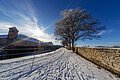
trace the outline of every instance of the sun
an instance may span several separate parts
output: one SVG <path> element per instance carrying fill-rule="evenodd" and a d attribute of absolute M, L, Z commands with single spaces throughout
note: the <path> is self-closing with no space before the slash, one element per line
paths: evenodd
<path fill-rule="evenodd" d="M 33 32 L 33 36 L 39 37 L 44 35 L 44 34 L 43 30 L 38 29 L 34 29 Z"/>
<path fill-rule="evenodd" d="M 31 35 L 30 36 L 40 40 L 42 36 L 43 38 L 45 35 L 44 30 L 45 32 L 45 28 L 33 27 L 35 28 L 30 28 L 26 29 L 30 32 Z"/>

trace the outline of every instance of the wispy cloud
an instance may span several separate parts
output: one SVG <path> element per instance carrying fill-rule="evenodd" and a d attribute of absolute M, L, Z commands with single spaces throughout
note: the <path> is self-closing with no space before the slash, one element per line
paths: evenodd
<path fill-rule="evenodd" d="M 106 32 L 111 33 L 115 30 L 111 29 Z"/>
<path fill-rule="evenodd" d="M 1 0 L 0 3 L 0 14 L 2 14 L 2 17 L 6 20 L 0 20 L 0 34 L 6 33 L 8 32 L 8 28 L 12 27 L 14 26 L 18 28 L 19 32 L 19 33 L 34 37 L 35 38 L 36 38 L 42 41 L 54 41 L 52 42 L 56 43 L 55 38 L 54 36 L 53 38 L 53 34 L 49 34 L 44 31 L 48 28 L 46 28 L 43 26 L 41 26 L 42 24 L 38 22 L 37 11 L 34 7 L 34 6 L 30 0 L 11 0 L 5 1 L 7 0 Z"/>
<path fill-rule="evenodd" d="M 110 30 L 104 30 L 102 31 L 98 34 L 96 35 L 102 35 L 107 33 L 111 33 L 115 30 L 112 29 L 108 29 Z"/>
<path fill-rule="evenodd" d="M 102 31 L 96 35 L 101 35 L 105 33 L 107 31 L 105 30 Z"/>

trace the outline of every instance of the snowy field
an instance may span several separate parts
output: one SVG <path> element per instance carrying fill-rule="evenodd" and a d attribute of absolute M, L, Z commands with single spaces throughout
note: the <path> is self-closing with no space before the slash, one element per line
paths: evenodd
<path fill-rule="evenodd" d="M 18 58 L 5 60 L 0 61 L 0 80 L 120 80 L 120 78 L 117 77 L 104 69 L 100 68 L 92 63 L 75 54 L 70 51 L 67 50 L 63 48 L 62 48 L 55 51 L 43 54 L 30 56 Z"/>

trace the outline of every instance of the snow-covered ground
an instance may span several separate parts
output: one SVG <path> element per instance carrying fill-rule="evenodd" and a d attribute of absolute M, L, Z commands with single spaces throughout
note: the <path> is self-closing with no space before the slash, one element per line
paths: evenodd
<path fill-rule="evenodd" d="M 0 80 L 120 80 L 120 78 L 117 77 L 104 69 L 100 68 L 92 63 L 77 55 L 63 48 L 62 48 L 55 51 L 43 54 L 30 56 L 13 59 L 4 60 L 0 61 Z"/>

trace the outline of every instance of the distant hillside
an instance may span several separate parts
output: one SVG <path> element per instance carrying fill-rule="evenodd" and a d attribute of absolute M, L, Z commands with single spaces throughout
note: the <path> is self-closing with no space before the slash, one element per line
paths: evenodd
<path fill-rule="evenodd" d="M 30 45 L 28 46 L 32 45 L 30 46 L 34 45 L 34 46 L 39 43 L 39 44 L 44 43 L 36 39 L 25 35 L 20 34 L 16 36 L 18 37 L 13 41 L 17 43 L 14 44 L 18 45 L 16 44 L 25 46 Z M 7 35 L 0 35 L 0 46 L 5 46 L 7 41 Z"/>
<path fill-rule="evenodd" d="M 25 35 L 19 34 L 17 37 L 17 39 L 20 39 L 21 41 L 21 39 L 33 42 L 42 42 L 36 39 Z"/>
<path fill-rule="evenodd" d="M 51 42 L 43 42 L 34 38 L 21 34 L 18 34 L 17 37 L 14 42 L 17 42 L 14 44 L 19 45 L 28 46 L 32 46 L 33 45 L 34 46 L 39 45 L 43 46 L 48 45 L 53 45 L 53 43 Z M 7 35 L 0 35 L 0 46 L 5 46 L 6 45 Z"/>
<path fill-rule="evenodd" d="M 22 34 L 18 34 L 17 37 L 18 40 L 22 40 L 21 39 L 34 42 L 38 42 L 40 41 L 36 39 Z M 4 38 L 5 40 L 7 37 L 7 35 L 0 35 L 0 39 Z"/>

